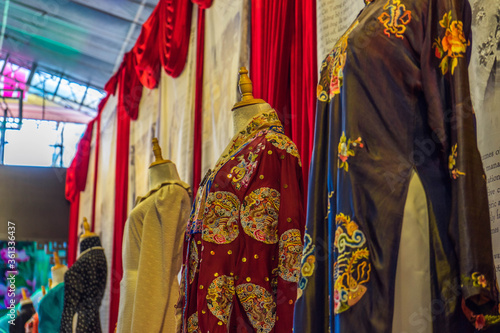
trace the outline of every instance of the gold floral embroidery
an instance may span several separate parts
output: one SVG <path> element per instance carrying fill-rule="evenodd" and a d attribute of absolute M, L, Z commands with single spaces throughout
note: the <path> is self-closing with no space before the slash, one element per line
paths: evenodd
<path fill-rule="evenodd" d="M 282 134 L 280 133 L 270 132 L 266 134 L 266 139 L 276 147 L 279 149 L 283 150 L 290 154 L 298 159 L 298 163 L 300 167 L 301 165 L 301 159 L 297 149 L 295 145 L 289 138 Z"/>
<path fill-rule="evenodd" d="M 276 318 L 276 305 L 270 292 L 261 286 L 249 283 L 236 286 L 236 292 L 251 324 L 257 332 L 264 333 L 271 332 L 275 324 Z"/>
<path fill-rule="evenodd" d="M 459 171 L 456 165 L 456 159 L 458 155 L 457 148 L 457 144 L 455 144 L 452 148 L 452 150 L 449 156 L 448 163 L 450 173 L 453 179 L 457 179 L 459 176 L 463 176 L 466 174 L 463 172 Z"/>
<path fill-rule="evenodd" d="M 191 284 L 193 281 L 197 271 L 199 262 L 199 257 L 198 250 L 196 244 L 194 240 L 192 240 L 190 244 L 189 263 L 189 283 Z"/>
<path fill-rule="evenodd" d="M 248 161 L 243 154 L 238 157 L 239 163 L 231 169 L 231 173 L 227 175 L 232 181 L 232 183 L 236 190 L 240 190 L 242 186 L 245 188 L 249 186 L 250 179 L 258 164 L 257 157 L 258 157 L 258 153 L 264 149 L 264 144 L 259 143 L 256 148 L 254 152 L 249 152 L 248 157 Z"/>
<path fill-rule="evenodd" d="M 369 260 L 369 250 L 365 245 L 366 239 L 364 234 L 350 217 L 341 213 L 336 216 L 336 228 L 334 244 L 334 248 L 336 260 L 334 264 L 334 312 L 337 314 L 347 310 L 361 299 L 368 289 L 364 286 L 370 279 L 371 266 Z"/>
<path fill-rule="evenodd" d="M 344 169 L 347 173 L 349 166 L 347 161 L 350 156 L 355 156 L 355 153 L 352 147 L 356 147 L 359 145 L 360 149 L 364 147 L 364 144 L 362 142 L 362 138 L 360 137 L 353 141 L 350 138 L 348 141 L 343 131 L 338 147 L 338 156 L 339 158 L 338 163 L 338 167 Z"/>
<path fill-rule="evenodd" d="M 199 333 L 198 320 L 198 315 L 196 311 L 195 313 L 190 316 L 187 321 L 187 332 L 190 333 Z"/>
<path fill-rule="evenodd" d="M 203 225 L 202 238 L 206 241 L 218 244 L 226 244 L 231 242 L 236 239 L 239 233 L 238 225 L 237 221 L 238 219 L 240 203 L 237 197 L 233 193 L 222 191 L 209 193 L 205 204 Z"/>
<path fill-rule="evenodd" d="M 234 283 L 234 278 L 228 276 L 222 275 L 213 280 L 208 289 L 206 297 L 207 303 L 208 308 L 212 314 L 224 323 L 227 324 L 229 320 L 231 313 L 232 307 L 232 303 L 234 296 L 235 292 Z"/>
<path fill-rule="evenodd" d="M 241 220 L 241 224 L 245 233 L 256 240 L 260 241 L 267 244 L 274 244 L 278 242 L 277 228 L 278 224 L 278 216 L 280 205 L 280 194 L 277 190 L 266 187 L 262 187 L 253 191 L 247 196 L 245 197 L 240 215 Z"/>
<path fill-rule="evenodd" d="M 458 58 L 463 58 L 467 47 L 471 44 L 465 37 L 463 30 L 463 23 L 458 20 L 452 20 L 452 15 L 451 10 L 448 13 L 444 14 L 443 19 L 439 21 L 441 27 L 446 29 L 445 35 L 442 39 L 438 37 L 433 44 L 435 48 L 435 56 L 441 60 L 440 67 L 443 75 L 450 71 L 453 76 L 454 70 L 458 64 Z"/>
<path fill-rule="evenodd" d="M 280 238 L 279 247 L 279 276 L 286 281 L 294 282 L 298 282 L 300 276 L 302 247 L 302 239 L 300 231 L 297 229 L 291 229 L 284 232 Z"/>
<path fill-rule="evenodd" d="M 348 42 L 348 38 L 350 34 L 358 24 L 360 22 L 355 21 L 351 26 L 337 42 L 332 50 L 323 62 L 321 66 L 321 74 L 319 83 L 317 87 L 317 97 L 320 101 L 327 102 L 331 100 L 335 95 L 340 93 L 340 89 L 343 84 L 343 70 L 345 66 L 346 60 Z"/>
<path fill-rule="evenodd" d="M 405 5 L 401 4 L 401 0 L 389 0 L 383 8 L 386 11 L 381 14 L 377 19 L 385 26 L 384 32 L 389 38 L 392 34 L 399 38 L 404 39 L 403 35 L 406 30 L 406 26 L 410 23 L 411 19 L 411 11 L 406 9 Z"/>

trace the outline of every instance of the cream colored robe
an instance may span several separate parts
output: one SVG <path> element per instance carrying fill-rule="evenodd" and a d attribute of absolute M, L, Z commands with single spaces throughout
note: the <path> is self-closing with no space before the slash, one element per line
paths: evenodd
<path fill-rule="evenodd" d="M 138 199 L 138 204 L 132 211 L 126 223 L 123 241 L 123 267 L 124 273 L 120 286 L 120 302 L 117 332 L 124 333 L 132 332 L 136 333 L 143 332 L 153 333 L 160 332 L 176 332 L 175 305 L 179 296 L 179 285 L 177 277 L 182 263 L 182 250 L 184 234 L 191 207 L 190 186 L 179 180 L 164 181 L 160 186 L 150 191 L 145 197 Z"/>

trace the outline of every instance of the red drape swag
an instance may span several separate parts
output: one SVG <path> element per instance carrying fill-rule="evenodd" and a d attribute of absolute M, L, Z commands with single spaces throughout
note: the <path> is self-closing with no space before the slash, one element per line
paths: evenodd
<path fill-rule="evenodd" d="M 205 9 L 209 8 L 212 4 L 212 0 L 192 0 L 198 7 L 197 36 L 197 47 L 196 70 L 195 104 L 194 119 L 194 129 L 193 152 L 193 191 L 195 196 L 201 180 L 202 143 L 202 121 L 203 117 L 202 110 L 203 82 L 204 60 L 205 19 Z"/>
<path fill-rule="evenodd" d="M 67 261 L 69 267 L 75 262 L 78 243 L 77 234 L 78 234 L 79 204 L 80 192 L 85 190 L 88 172 L 90 153 L 91 144 L 95 119 L 87 124 L 87 128 L 82 138 L 78 143 L 77 152 L 70 166 L 67 170 L 65 192 L 66 199 L 70 201 L 70 209 L 69 232 L 68 238 Z"/>
<path fill-rule="evenodd" d="M 276 110 L 285 128 L 285 132 L 296 144 L 302 159 L 305 184 L 307 186 L 310 156 L 312 151 L 315 108 L 315 88 L 317 83 L 316 64 L 316 1 L 291 0 L 278 0 L 274 1 L 258 0 L 252 0 L 251 5 L 252 16 L 251 21 L 251 57 L 250 76 L 253 82 L 255 97 L 264 99 Z"/>

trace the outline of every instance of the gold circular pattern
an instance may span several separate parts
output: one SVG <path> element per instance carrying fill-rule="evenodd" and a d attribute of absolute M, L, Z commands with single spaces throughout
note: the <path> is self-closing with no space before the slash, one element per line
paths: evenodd
<path fill-rule="evenodd" d="M 259 177 L 261 180 L 264 179 L 264 175 L 260 175 Z"/>
<path fill-rule="evenodd" d="M 217 277 L 219 274 L 218 273 L 214 273 L 214 277 Z"/>
<path fill-rule="evenodd" d="M 269 156 L 270 155 L 273 153 L 270 149 L 268 152 Z"/>
<path fill-rule="evenodd" d="M 203 289 L 204 287 L 205 286 L 201 285 L 200 284 L 199 289 Z"/>
<path fill-rule="evenodd" d="M 220 326 L 224 325 L 223 324 L 222 321 L 219 321 L 218 324 Z"/>
<path fill-rule="evenodd" d="M 231 249 L 230 251 L 229 249 L 227 253 L 229 254 L 227 255 L 229 255 L 233 254 L 232 253 Z"/>
<path fill-rule="evenodd" d="M 285 185 L 283 186 L 285 189 L 289 187 L 288 186 L 287 184 L 283 184 Z"/>
<path fill-rule="evenodd" d="M 247 282 L 250 282 L 251 280 L 250 276 L 249 278 L 248 276 L 246 279 Z"/>
<path fill-rule="evenodd" d="M 281 155 L 280 158 L 281 159 L 283 160 L 285 157 L 285 155 Z"/>
<path fill-rule="evenodd" d="M 254 257 L 256 259 L 258 259 L 259 258 L 257 254 L 255 254 Z"/>
<path fill-rule="evenodd" d="M 291 222 L 293 220 L 291 218 L 287 218 L 287 222 Z"/>
<path fill-rule="evenodd" d="M 215 253 L 213 250 L 211 251 L 210 252 L 211 255 L 215 255 Z"/>
<path fill-rule="evenodd" d="M 246 262 L 247 260 L 244 256 L 242 259 L 242 262 Z"/>

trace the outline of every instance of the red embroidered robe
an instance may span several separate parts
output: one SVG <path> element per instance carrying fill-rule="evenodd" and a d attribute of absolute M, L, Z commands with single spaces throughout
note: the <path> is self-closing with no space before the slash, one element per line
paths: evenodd
<path fill-rule="evenodd" d="M 293 324 L 293 310 L 297 295 L 297 283 L 299 279 L 303 232 L 305 223 L 302 204 L 302 193 L 301 162 L 295 145 L 283 133 L 283 128 L 275 111 L 271 110 L 253 118 L 244 130 L 237 134 L 215 166 L 214 171 L 208 173 L 198 192 L 192 211 L 186 236 L 183 277 L 184 292 L 183 311 L 183 332 L 291 332 Z"/>

